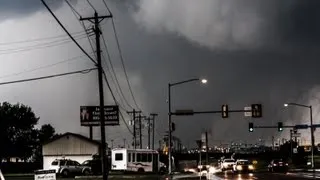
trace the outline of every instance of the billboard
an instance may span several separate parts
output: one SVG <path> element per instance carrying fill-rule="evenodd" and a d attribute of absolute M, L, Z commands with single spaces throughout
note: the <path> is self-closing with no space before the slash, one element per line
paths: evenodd
<path fill-rule="evenodd" d="M 100 107 L 98 106 L 81 106 L 80 109 L 80 118 L 81 126 L 100 126 Z M 115 105 L 111 105 L 113 106 L 104 106 L 105 125 L 108 126 L 112 126 L 119 125 L 119 107 Z"/>

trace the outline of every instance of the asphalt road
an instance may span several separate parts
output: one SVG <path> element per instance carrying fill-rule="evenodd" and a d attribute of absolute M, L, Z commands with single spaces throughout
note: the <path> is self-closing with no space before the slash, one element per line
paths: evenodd
<path fill-rule="evenodd" d="M 262 173 L 242 174 L 235 174 L 231 173 L 227 172 L 229 173 L 221 173 L 211 177 L 210 179 L 215 180 L 225 179 L 226 180 L 290 180 L 294 180 L 313 179 L 320 179 L 320 174 L 308 173 Z"/>

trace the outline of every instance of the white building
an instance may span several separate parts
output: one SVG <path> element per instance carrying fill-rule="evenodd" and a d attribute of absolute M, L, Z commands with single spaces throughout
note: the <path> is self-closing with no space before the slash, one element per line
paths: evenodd
<path fill-rule="evenodd" d="M 92 156 L 99 153 L 99 149 L 101 143 L 97 141 L 89 139 L 89 138 L 81 135 L 68 132 L 64 134 L 44 144 L 43 144 L 42 148 L 43 158 L 43 169 L 48 169 L 52 162 L 56 159 L 62 159 L 60 158 L 71 159 L 77 161 L 80 163 L 84 162 L 86 160 L 92 159 Z"/>

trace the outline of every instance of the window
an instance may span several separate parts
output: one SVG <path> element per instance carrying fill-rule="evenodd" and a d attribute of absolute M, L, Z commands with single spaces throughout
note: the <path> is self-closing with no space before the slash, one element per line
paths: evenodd
<path fill-rule="evenodd" d="M 120 161 L 123 160 L 123 154 L 121 153 L 116 153 L 115 155 L 115 159 L 116 161 Z"/>
<path fill-rule="evenodd" d="M 136 154 L 134 153 L 132 153 L 132 162 L 136 162 Z"/>
<path fill-rule="evenodd" d="M 76 166 L 80 166 L 80 163 L 76 161 L 73 161 L 73 165 Z"/>
<path fill-rule="evenodd" d="M 131 162 L 131 154 L 133 153 L 128 153 L 128 162 Z"/>
<path fill-rule="evenodd" d="M 141 162 L 141 155 L 142 154 L 138 153 L 137 152 L 136 157 L 137 155 L 136 162 Z"/>
<path fill-rule="evenodd" d="M 69 166 L 73 166 L 74 165 L 73 161 L 67 161 L 66 165 Z"/>
<path fill-rule="evenodd" d="M 144 162 L 148 162 L 148 154 L 142 154 L 142 158 L 141 161 Z"/>
<path fill-rule="evenodd" d="M 56 166 L 58 165 L 58 161 L 53 161 L 51 165 Z"/>
<path fill-rule="evenodd" d="M 148 162 L 152 162 L 152 154 L 148 154 Z"/>

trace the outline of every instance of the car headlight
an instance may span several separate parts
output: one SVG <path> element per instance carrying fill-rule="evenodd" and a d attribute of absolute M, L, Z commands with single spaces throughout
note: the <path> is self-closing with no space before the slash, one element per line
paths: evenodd
<path fill-rule="evenodd" d="M 236 167 L 237 170 L 242 170 L 242 166 L 239 165 L 237 166 Z"/>
<path fill-rule="evenodd" d="M 248 169 L 249 167 L 249 170 L 253 170 L 254 168 L 254 166 L 253 165 L 249 165 Z"/>
<path fill-rule="evenodd" d="M 202 169 L 202 165 L 198 165 L 198 168 L 201 169 Z"/>

